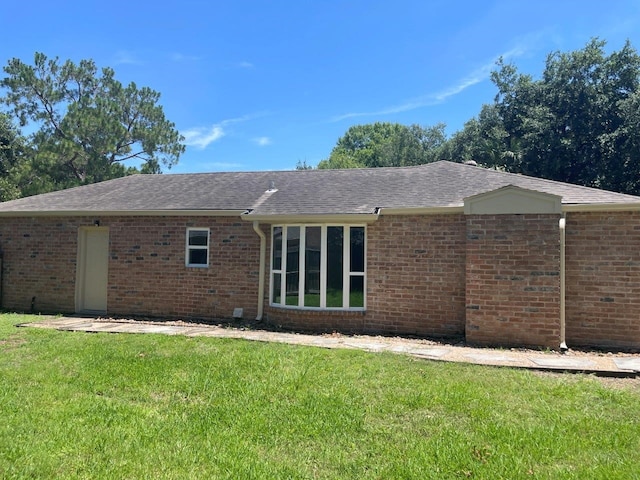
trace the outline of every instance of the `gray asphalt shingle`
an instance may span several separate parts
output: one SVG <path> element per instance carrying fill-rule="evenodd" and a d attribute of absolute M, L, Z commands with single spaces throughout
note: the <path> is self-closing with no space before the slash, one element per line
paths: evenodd
<path fill-rule="evenodd" d="M 51 193 L 0 203 L 0 214 L 27 212 L 77 212 L 203 210 L 251 210 L 253 215 L 299 214 L 340 214 L 373 213 L 376 208 L 431 207 L 462 207 L 464 198 L 510 185 L 562 196 L 562 204 L 617 204 L 640 203 L 639 197 L 513 174 L 445 161 L 420 166 L 370 169 L 278 171 L 186 174 L 136 175 Z M 264 193 L 273 185 L 277 192 Z"/>

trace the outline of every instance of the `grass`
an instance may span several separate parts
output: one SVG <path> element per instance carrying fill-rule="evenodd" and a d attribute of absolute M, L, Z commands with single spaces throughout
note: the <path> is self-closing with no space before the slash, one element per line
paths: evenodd
<path fill-rule="evenodd" d="M 326 294 L 326 303 L 327 307 L 343 307 L 343 293 L 341 290 L 329 289 Z M 349 293 L 349 306 L 353 308 L 364 307 L 364 292 L 354 291 Z M 304 294 L 304 306 L 311 307 L 320 307 L 320 293 L 315 294 Z M 295 295 L 287 295 L 285 301 L 287 305 L 298 305 L 299 299 L 297 292 Z M 276 304 L 280 301 L 277 297 Z"/>
<path fill-rule="evenodd" d="M 237 340 L 153 335 L 99 334 L 16 328 L 17 323 L 38 320 L 28 315 L 0 314 L 0 478 L 223 478 L 234 479 L 291 478 L 413 478 L 550 479 L 575 478 L 640 479 L 640 395 L 636 391 L 611 389 L 586 376 L 539 376 L 527 371 L 424 361 L 391 354 L 373 354 L 350 350 L 332 350 Z"/>

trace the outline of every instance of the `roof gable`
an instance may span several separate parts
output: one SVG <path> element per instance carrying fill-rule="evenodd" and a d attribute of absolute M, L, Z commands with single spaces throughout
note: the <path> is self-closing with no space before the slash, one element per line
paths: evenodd
<path fill-rule="evenodd" d="M 464 199 L 464 214 L 470 214 L 560 214 L 562 210 L 561 200 L 560 196 L 522 188 L 512 185 L 507 186 L 491 191 L 471 196 Z"/>

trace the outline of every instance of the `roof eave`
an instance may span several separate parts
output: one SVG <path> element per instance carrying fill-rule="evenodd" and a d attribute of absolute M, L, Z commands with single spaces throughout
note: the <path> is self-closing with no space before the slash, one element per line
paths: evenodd
<path fill-rule="evenodd" d="M 422 215 L 443 214 L 464 213 L 464 209 L 463 205 L 453 205 L 451 206 L 427 207 L 390 207 L 392 208 L 383 207 L 379 209 L 379 215 Z"/>
<path fill-rule="evenodd" d="M 590 212 L 613 211 L 640 211 L 640 202 L 633 203 L 601 203 L 579 204 L 562 204 L 562 212 Z"/>
<path fill-rule="evenodd" d="M 0 217 L 46 217 L 69 216 L 173 216 L 210 216 L 237 217 L 246 212 L 246 209 L 238 210 L 177 209 L 144 210 L 53 210 L 49 211 L 37 210 L 28 210 L 0 211 Z"/>
<path fill-rule="evenodd" d="M 240 217 L 246 221 L 255 221 L 268 224 L 283 223 L 291 224 L 296 223 L 338 223 L 342 224 L 359 223 L 372 223 L 376 221 L 379 215 L 374 213 L 368 214 L 361 213 L 347 214 L 255 214 L 248 212 Z"/>

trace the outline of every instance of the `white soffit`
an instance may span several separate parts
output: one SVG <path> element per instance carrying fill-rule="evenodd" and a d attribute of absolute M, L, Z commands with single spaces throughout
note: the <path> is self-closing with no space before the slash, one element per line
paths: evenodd
<path fill-rule="evenodd" d="M 464 199 L 464 214 L 472 214 L 560 214 L 562 210 L 561 200 L 560 196 L 522 188 L 513 185 L 510 185 L 491 191 L 468 197 Z"/>

